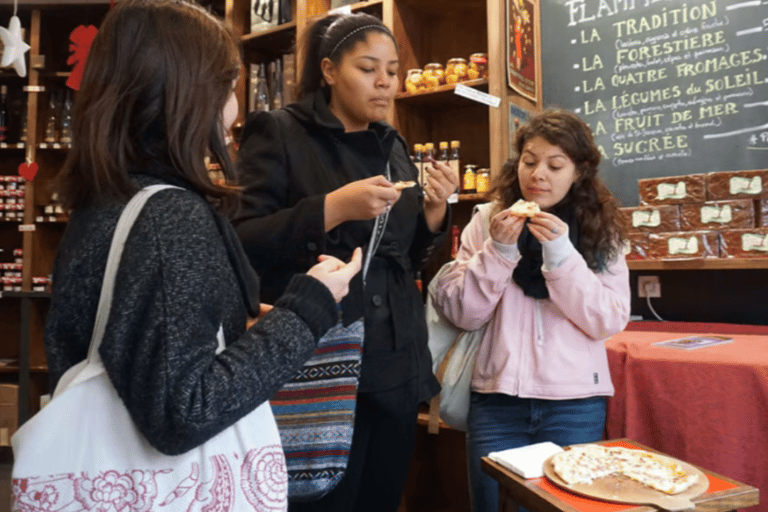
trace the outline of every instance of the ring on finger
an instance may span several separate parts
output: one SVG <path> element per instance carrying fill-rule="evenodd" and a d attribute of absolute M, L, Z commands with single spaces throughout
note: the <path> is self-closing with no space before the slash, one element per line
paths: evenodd
<path fill-rule="evenodd" d="M 557 234 L 558 233 L 558 229 L 555 225 L 555 227 L 553 227 L 551 231 L 552 231 L 553 234 Z"/>

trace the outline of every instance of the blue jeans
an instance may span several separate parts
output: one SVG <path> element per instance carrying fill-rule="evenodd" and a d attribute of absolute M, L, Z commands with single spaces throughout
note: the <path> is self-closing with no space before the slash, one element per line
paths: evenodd
<path fill-rule="evenodd" d="M 481 470 L 481 458 L 491 452 L 547 441 L 563 446 L 602 440 L 606 414 L 606 400 L 603 396 L 569 400 L 552 400 L 528 399 L 501 394 L 487 394 L 472 392 L 468 417 L 467 447 L 470 491 L 473 512 L 498 512 L 498 482 Z"/>

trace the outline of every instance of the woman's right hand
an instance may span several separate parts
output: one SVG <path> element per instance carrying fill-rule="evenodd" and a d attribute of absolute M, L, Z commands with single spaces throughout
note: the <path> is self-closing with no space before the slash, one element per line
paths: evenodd
<path fill-rule="evenodd" d="M 513 215 L 506 209 L 492 217 L 489 228 L 490 235 L 492 239 L 499 243 L 509 245 L 516 244 L 520 234 L 526 221 L 526 217 L 522 217 Z"/>
<path fill-rule="evenodd" d="M 344 222 L 358 220 L 367 220 L 372 219 L 384 213 L 399 200 L 401 193 L 382 174 L 373 177 L 349 183 L 327 194 L 325 200 L 325 228 L 327 232 Z"/>
<path fill-rule="evenodd" d="M 360 271 L 362 263 L 362 252 L 361 248 L 356 248 L 349 263 L 346 263 L 332 256 L 326 255 L 320 255 L 318 258 L 319 262 L 308 270 L 307 274 L 317 279 L 325 285 L 329 290 L 338 304 L 349 291 L 349 283 L 354 276 Z"/>

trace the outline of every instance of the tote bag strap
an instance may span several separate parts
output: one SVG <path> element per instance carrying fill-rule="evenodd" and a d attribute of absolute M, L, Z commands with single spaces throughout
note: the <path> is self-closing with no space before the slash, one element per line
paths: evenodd
<path fill-rule="evenodd" d="M 159 191 L 170 188 L 182 188 L 177 186 L 167 185 L 151 185 L 142 189 L 132 197 L 121 214 L 114 232 L 106 265 L 94 327 L 88 354 L 88 360 L 89 364 L 102 362 L 98 350 L 104 334 L 112 302 L 116 274 L 129 232 L 149 198 Z"/>

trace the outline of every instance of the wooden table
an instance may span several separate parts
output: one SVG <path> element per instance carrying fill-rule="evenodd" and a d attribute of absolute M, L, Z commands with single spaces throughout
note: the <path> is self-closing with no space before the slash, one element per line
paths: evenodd
<path fill-rule="evenodd" d="M 625 331 L 606 341 L 611 376 L 616 392 L 607 404 L 606 439 L 629 438 L 679 459 L 764 490 L 768 489 L 768 366 L 768 334 L 741 333 L 733 326 L 717 330 L 707 326 L 706 331 L 728 334 L 734 339 L 731 343 L 689 351 L 655 346 L 654 342 L 687 336 L 697 331 L 672 331 L 675 326 L 664 322 L 667 332 Z M 767 502 L 746 512 L 768 512 Z"/>
<path fill-rule="evenodd" d="M 555 486 L 545 478 L 525 479 L 484 456 L 481 469 L 499 481 L 499 512 L 517 512 L 519 506 L 538 512 L 617 512 L 621 511 L 642 512 L 649 512 L 657 510 L 650 506 L 638 506 L 605 502 L 576 495 Z M 757 488 L 747 485 L 700 468 L 710 480 L 710 489 L 700 496 L 692 500 L 696 506 L 695 510 L 701 512 L 723 512 L 756 505 L 759 503 L 759 492 Z M 626 439 L 602 441 L 600 444 L 627 446 L 655 451 L 636 442 Z"/>

